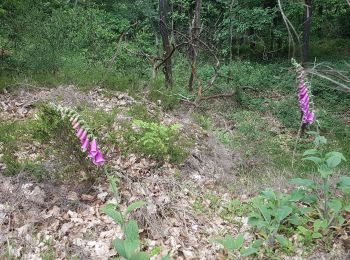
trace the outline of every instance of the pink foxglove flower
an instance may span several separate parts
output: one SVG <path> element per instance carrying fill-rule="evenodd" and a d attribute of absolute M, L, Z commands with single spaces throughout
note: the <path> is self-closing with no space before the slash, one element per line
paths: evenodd
<path fill-rule="evenodd" d="M 90 142 L 89 144 L 89 140 L 87 137 L 82 145 L 82 148 L 83 152 L 87 151 L 89 148 Z"/>
<path fill-rule="evenodd" d="M 79 138 L 80 138 L 81 143 L 84 143 L 87 138 L 87 134 L 88 134 L 87 130 L 84 130 Z"/>
<path fill-rule="evenodd" d="M 90 150 L 89 155 L 91 158 L 95 158 L 96 154 L 97 156 L 98 151 L 96 139 L 93 139 L 93 140 L 90 145 Z"/>
<path fill-rule="evenodd" d="M 104 164 L 105 162 L 105 160 L 100 150 L 97 150 L 97 154 L 96 155 L 93 159 L 94 160 L 92 160 L 95 165 L 99 166 Z"/>
<path fill-rule="evenodd" d="M 74 129 L 78 131 L 80 127 L 80 126 L 79 122 L 76 122 L 73 126 Z"/>
<path fill-rule="evenodd" d="M 76 134 L 79 139 L 82 135 L 84 131 L 83 127 L 82 129 L 81 127 L 77 132 Z"/>
<path fill-rule="evenodd" d="M 305 83 L 304 76 L 305 72 L 302 70 L 298 78 L 299 78 L 299 100 L 300 108 L 302 112 L 302 117 L 303 123 L 308 124 L 312 124 L 315 120 L 315 114 L 310 109 L 310 99 L 307 87 Z"/>

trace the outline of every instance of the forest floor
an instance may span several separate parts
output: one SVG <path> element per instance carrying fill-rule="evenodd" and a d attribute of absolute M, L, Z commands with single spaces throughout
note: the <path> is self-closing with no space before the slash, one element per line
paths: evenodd
<path fill-rule="evenodd" d="M 246 244 L 255 237 L 247 223 L 248 202 L 251 197 L 257 194 L 259 189 L 267 185 L 282 190 L 287 190 L 286 179 L 293 173 L 261 170 L 270 162 L 253 155 L 247 161 L 244 152 L 247 148 L 233 149 L 221 141 L 227 134 L 236 135 L 235 127 L 222 116 L 214 113 L 211 118 L 212 124 L 221 129 L 219 134 L 209 129 L 204 129 L 193 116 L 193 107 L 184 107 L 168 113 L 162 112 L 158 105 L 141 98 L 136 99 L 125 93 L 108 91 L 98 88 L 83 92 L 72 86 L 61 86 L 53 89 L 37 89 L 4 94 L 0 96 L 0 120 L 5 123 L 25 124 L 34 120 L 38 104 L 44 102 L 53 102 L 67 107 L 82 108 L 91 113 L 107 114 L 113 119 L 106 128 L 102 127 L 100 139 L 110 139 L 109 129 L 118 129 L 118 123 L 132 120 L 133 116 L 129 112 L 133 106 L 141 104 L 146 107 L 149 114 L 159 113 L 160 122 L 168 125 L 178 123 L 182 125 L 181 131 L 191 138 L 192 143 L 189 156 L 183 164 L 177 165 L 169 163 L 160 164 L 146 156 L 142 156 L 132 153 L 122 154 L 123 148 L 111 143 L 101 147 L 106 154 L 109 174 L 120 178 L 119 199 L 120 209 L 125 209 L 133 201 L 142 200 L 146 202 L 145 206 L 131 215 L 141 226 L 140 234 L 143 244 L 143 249 L 151 253 L 157 260 L 162 255 L 170 254 L 172 259 L 226 259 L 227 255 L 214 240 L 229 234 L 234 237 L 238 234 L 244 234 Z M 26 164 L 44 158 L 44 170 L 31 167 L 24 167 L 14 176 L 0 176 L 0 258 L 17 259 L 108 259 L 117 255 L 110 242 L 117 237 L 122 238 L 123 233 L 120 227 L 107 216 L 101 213 L 101 207 L 110 202 L 116 202 L 116 198 L 109 190 L 107 177 L 101 172 L 92 185 L 83 179 L 84 173 L 71 171 L 68 177 L 58 179 L 52 174 L 59 165 L 64 165 L 59 158 L 47 155 L 48 148 L 34 140 L 25 132 L 19 135 L 13 134 L 19 144 L 13 152 L 17 160 Z M 300 247 L 290 257 L 280 251 L 279 259 L 347 259 L 341 239 L 338 239 L 327 253 L 319 248 L 315 251 Z M 289 139 L 289 134 L 278 124 L 278 120 L 272 116 L 266 116 L 263 123 L 264 127 Z M 0 170 L 5 171 L 7 166 L 1 163 L 1 156 L 6 144 L 2 144 L 0 152 Z M 264 177 L 253 176 L 260 171 L 264 173 Z"/>

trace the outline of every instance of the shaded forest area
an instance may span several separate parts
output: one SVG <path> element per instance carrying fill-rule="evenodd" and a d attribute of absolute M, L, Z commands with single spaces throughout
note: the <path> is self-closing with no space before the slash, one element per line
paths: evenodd
<path fill-rule="evenodd" d="M 0 259 L 7 259 L 325 259 L 349 259 L 350 246 L 350 0 L 117 0 L 1 0 L 0 8 Z"/>

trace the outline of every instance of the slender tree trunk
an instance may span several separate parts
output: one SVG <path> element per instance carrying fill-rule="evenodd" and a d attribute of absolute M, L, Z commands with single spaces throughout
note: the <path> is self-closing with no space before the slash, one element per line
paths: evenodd
<path fill-rule="evenodd" d="M 191 69 L 191 74 L 189 79 L 188 88 L 191 93 L 193 89 L 194 80 L 197 74 L 197 51 L 198 41 L 200 34 L 201 27 L 200 18 L 200 14 L 202 1 L 200 0 L 195 0 L 195 5 L 194 16 L 192 22 L 190 26 L 191 43 L 190 49 Z"/>
<path fill-rule="evenodd" d="M 169 32 L 167 28 L 167 24 L 168 4 L 168 0 L 159 0 L 160 23 L 160 32 L 162 39 L 164 53 L 165 53 L 163 57 L 167 60 L 164 62 L 163 71 L 165 75 L 165 85 L 167 88 L 171 88 L 173 83 L 172 76 L 172 68 L 171 57 L 170 57 L 172 50 L 169 39 Z"/>
<path fill-rule="evenodd" d="M 309 51 L 310 35 L 311 31 L 312 11 L 312 0 L 305 0 L 305 10 L 303 28 L 303 39 L 302 58 L 303 62 L 307 61 L 309 57 Z"/>

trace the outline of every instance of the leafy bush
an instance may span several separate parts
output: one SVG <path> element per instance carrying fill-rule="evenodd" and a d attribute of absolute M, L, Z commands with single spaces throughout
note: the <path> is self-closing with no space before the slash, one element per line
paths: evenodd
<path fill-rule="evenodd" d="M 57 169 L 57 171 L 61 171 L 68 167 L 75 168 L 78 170 L 83 170 L 88 177 L 92 178 L 93 169 L 86 159 L 86 154 L 81 150 L 81 145 L 78 141 L 70 122 L 68 118 L 63 118 L 58 110 L 49 105 L 45 104 L 41 105 L 37 114 L 37 118 L 33 126 L 32 131 L 33 138 L 41 142 L 54 148 L 49 151 L 54 154 L 57 159 L 57 163 L 64 165 L 61 169 Z M 58 172 L 61 176 L 65 172 Z M 69 176 L 64 176 L 62 177 L 66 178 Z"/>
<path fill-rule="evenodd" d="M 167 126 L 160 123 L 150 123 L 140 120 L 134 120 L 134 124 L 140 128 L 139 132 L 135 131 L 136 145 L 140 151 L 145 154 L 149 155 L 155 159 L 162 161 L 168 161 L 176 163 L 182 163 L 187 156 L 187 153 L 183 147 L 183 144 L 178 130 L 182 127 L 178 124 L 174 124 L 170 126 Z"/>

